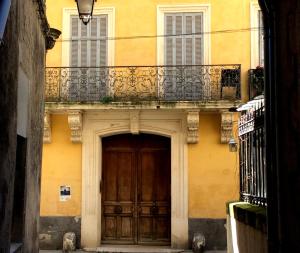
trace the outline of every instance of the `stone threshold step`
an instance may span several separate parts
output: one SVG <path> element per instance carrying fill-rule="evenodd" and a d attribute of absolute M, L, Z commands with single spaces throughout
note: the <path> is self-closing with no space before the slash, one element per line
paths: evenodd
<path fill-rule="evenodd" d="M 43 253 L 62 253 L 62 250 L 41 250 L 38 252 Z M 73 252 L 76 253 L 88 253 L 86 252 L 93 253 L 97 253 L 94 248 L 94 250 L 89 249 L 88 251 L 86 250 L 82 251 L 84 250 L 78 250 L 77 248 L 77 250 Z M 221 251 L 215 250 L 217 251 L 204 251 L 204 253 L 227 253 L 227 251 Z M 184 250 L 186 251 L 181 251 L 179 252 L 188 253 L 192 253 L 192 251 L 190 250 Z M 112 252 L 111 252 L 109 253 L 114 253 Z M 175 251 L 175 253 L 176 251 L 175 249 Z M 149 253 L 148 251 L 147 253 Z M 157 253 L 156 251 L 155 253 Z M 178 253 L 178 250 L 177 251 Z M 173 252 L 172 253 L 174 252 L 173 250 Z"/>
<path fill-rule="evenodd" d="M 170 247 L 166 246 L 154 246 L 128 245 L 112 245 L 114 246 L 108 245 L 104 245 L 102 246 L 97 248 L 95 252 L 108 253 L 180 253 L 185 251 L 182 249 L 171 249 Z"/>

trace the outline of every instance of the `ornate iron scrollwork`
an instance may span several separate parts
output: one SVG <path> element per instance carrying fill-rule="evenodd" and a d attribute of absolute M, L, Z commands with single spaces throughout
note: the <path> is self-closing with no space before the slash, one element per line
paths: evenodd
<path fill-rule="evenodd" d="M 47 102 L 93 102 L 132 101 L 215 101 L 223 99 L 232 100 L 240 99 L 241 65 L 186 65 L 180 66 L 139 66 L 117 67 L 92 67 L 46 68 L 46 79 L 45 96 Z M 234 88 L 234 92 L 224 95 L 224 87 Z"/>

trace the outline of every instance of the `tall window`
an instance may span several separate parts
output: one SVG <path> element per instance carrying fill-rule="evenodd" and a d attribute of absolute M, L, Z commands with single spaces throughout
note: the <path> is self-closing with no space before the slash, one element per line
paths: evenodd
<path fill-rule="evenodd" d="M 258 36 L 259 52 L 259 64 L 260 66 L 264 66 L 264 34 L 263 21 L 263 17 L 262 12 L 260 9 L 258 12 L 258 18 L 259 32 Z"/>
<path fill-rule="evenodd" d="M 164 64 L 169 67 L 165 67 L 165 72 L 163 90 L 162 94 L 163 94 L 166 100 L 178 100 L 176 99 L 190 100 L 201 99 L 205 94 L 205 80 L 199 74 L 200 70 L 199 67 L 189 65 L 200 65 L 204 63 L 203 44 L 203 13 L 197 13 L 168 13 L 164 15 L 165 21 L 165 35 Z M 176 67 L 179 65 L 183 65 L 183 67 Z M 210 91 L 206 92 L 209 96 Z"/>
<path fill-rule="evenodd" d="M 107 35 L 107 15 L 94 15 L 93 18 L 88 25 L 84 25 L 78 17 L 79 16 L 71 15 L 71 48 L 70 59 L 71 67 L 88 67 L 107 66 L 107 43 L 106 39 Z"/>
<path fill-rule="evenodd" d="M 165 33 L 166 37 L 165 42 L 165 65 L 200 65 L 204 63 L 203 56 L 203 14 L 201 13 L 169 13 L 165 15 Z"/>
<path fill-rule="evenodd" d="M 106 81 L 107 73 L 107 69 L 98 67 L 103 66 L 107 66 L 107 51 L 108 46 L 106 41 L 108 27 L 107 23 L 108 17 L 107 15 L 94 15 L 93 18 L 88 25 L 84 25 L 76 14 L 70 16 L 71 27 L 70 31 L 71 35 L 70 60 L 70 66 L 73 67 L 70 72 L 70 81 L 66 96 L 72 101 L 91 101 L 100 100 L 102 97 L 107 95 L 107 86 Z M 75 68 L 77 67 L 88 67 L 86 68 Z"/>

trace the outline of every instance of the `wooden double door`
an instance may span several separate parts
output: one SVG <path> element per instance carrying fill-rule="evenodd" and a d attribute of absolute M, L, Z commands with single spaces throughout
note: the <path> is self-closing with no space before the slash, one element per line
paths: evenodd
<path fill-rule="evenodd" d="M 102 192 L 102 243 L 125 244 L 145 244 L 166 245 L 170 244 L 171 224 L 171 198 L 170 194 L 171 188 L 171 171 L 170 138 L 153 135 L 143 134 L 138 135 L 124 134 L 103 138 L 102 140 L 103 150 Z"/>

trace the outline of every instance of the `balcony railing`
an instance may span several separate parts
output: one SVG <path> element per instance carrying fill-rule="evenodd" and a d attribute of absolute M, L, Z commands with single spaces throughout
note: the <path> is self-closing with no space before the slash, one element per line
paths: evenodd
<path fill-rule="evenodd" d="M 258 100 L 253 100 L 248 103 L 252 107 L 245 112 L 243 112 L 239 121 L 240 156 L 240 186 L 241 200 L 254 204 L 265 206 L 267 203 L 266 174 L 265 147 L 264 115 L 264 102 L 263 98 Z"/>
<path fill-rule="evenodd" d="M 254 69 L 250 69 L 249 72 L 249 98 L 250 100 L 257 96 L 265 94 L 264 93 L 264 69 L 262 68 L 258 68 Z"/>
<path fill-rule="evenodd" d="M 241 65 L 192 65 L 188 66 L 139 66 L 117 67 L 46 67 L 46 81 L 45 94 L 46 102 L 106 102 L 131 101 L 209 101 L 228 100 L 235 101 L 240 99 L 241 69 Z"/>

